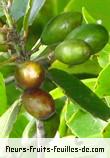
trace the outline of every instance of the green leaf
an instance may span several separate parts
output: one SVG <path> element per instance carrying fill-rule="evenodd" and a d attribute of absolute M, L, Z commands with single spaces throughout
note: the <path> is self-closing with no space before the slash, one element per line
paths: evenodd
<path fill-rule="evenodd" d="M 22 136 L 22 138 L 32 138 L 36 133 L 36 120 L 34 119 L 32 119 L 27 125 L 24 130 Z"/>
<path fill-rule="evenodd" d="M 104 138 L 110 138 L 110 121 L 105 128 L 103 130 L 102 134 Z"/>
<path fill-rule="evenodd" d="M 53 68 L 57 68 L 57 69 L 65 71 L 71 74 L 89 74 L 98 75 L 101 70 L 101 68 L 98 63 L 97 60 L 98 59 L 92 59 L 94 60 L 89 60 L 86 62 L 82 64 L 76 65 L 69 67 L 68 65 L 64 64 L 63 63 L 56 60 L 52 65 L 51 67 Z"/>
<path fill-rule="evenodd" d="M 23 133 L 25 129 L 25 128 L 29 122 L 30 121 L 26 114 L 28 114 L 24 112 L 20 112 L 18 115 L 16 120 L 13 126 L 9 136 L 11 138 L 21 138 Z"/>
<path fill-rule="evenodd" d="M 5 65 L 2 67 L 0 67 L 0 71 L 3 75 L 5 79 L 6 78 L 13 75 L 15 70 L 15 65 Z"/>
<path fill-rule="evenodd" d="M 17 88 L 15 84 L 15 82 L 13 82 L 11 83 L 6 85 L 6 89 L 7 99 L 8 105 L 11 105 L 21 94 L 21 93 L 20 89 Z M 13 94 L 14 94 L 14 95 L 13 96 Z"/>
<path fill-rule="evenodd" d="M 27 7 L 28 0 L 14 0 L 11 8 L 11 13 L 13 17 L 16 21 L 22 17 L 23 16 L 24 16 L 26 9 L 26 5 Z M 22 4 L 22 5 L 21 6 L 21 4 Z"/>
<path fill-rule="evenodd" d="M 85 7 L 82 7 L 82 11 L 83 17 L 86 23 L 96 23 L 96 21 L 88 12 Z"/>
<path fill-rule="evenodd" d="M 33 4 L 32 8 L 29 19 L 29 23 L 31 26 L 33 22 L 38 14 L 40 10 L 44 4 L 46 0 L 33 0 Z"/>
<path fill-rule="evenodd" d="M 82 11 L 82 7 L 84 6 L 90 14 L 93 17 L 97 20 L 101 20 L 104 26 L 106 26 L 110 31 L 109 19 L 110 15 L 110 11 L 108 10 L 110 10 L 109 5 L 110 7 L 110 1 L 108 0 L 103 1 L 99 0 L 94 1 L 92 0 L 70 0 L 68 4 L 65 8 L 64 10 L 67 11 L 80 11 L 80 12 Z"/>
<path fill-rule="evenodd" d="M 110 63 L 110 44 L 108 43 L 100 52 L 98 56 L 98 61 L 99 65 L 103 68 Z"/>
<path fill-rule="evenodd" d="M 66 123 L 65 116 L 67 105 L 67 103 L 66 103 L 63 108 L 60 116 L 60 122 L 58 131 L 60 136 L 60 137 L 64 137 L 66 135 L 67 131 L 67 127 Z"/>
<path fill-rule="evenodd" d="M 52 69 L 48 72 L 50 72 L 51 79 L 59 86 L 63 89 L 66 95 L 73 101 L 74 101 L 80 105 L 80 107 L 81 107 L 86 110 L 92 114 L 96 117 L 98 117 L 104 120 L 108 120 L 110 117 L 110 108 L 94 93 L 79 80 L 74 76 L 67 73 L 63 71 L 55 69 Z"/>
<path fill-rule="evenodd" d="M 4 15 L 2 9 L 0 7 L 0 17 Z"/>
<path fill-rule="evenodd" d="M 25 31 L 25 34 L 28 30 L 29 22 L 29 18 L 32 7 L 33 3 L 33 0 L 28 0 L 28 2 L 26 10 L 24 17 L 23 24 L 23 31 Z"/>
<path fill-rule="evenodd" d="M 75 103 L 71 102 L 69 102 L 66 107 L 65 118 L 66 122 L 67 121 L 71 118 L 73 114 L 77 112 L 80 108 L 80 107 L 77 103 L 73 102 Z"/>
<path fill-rule="evenodd" d="M 0 117 L 0 138 L 4 138 L 8 137 L 16 120 L 18 114 L 20 110 L 20 107 L 22 106 L 19 105 L 20 101 L 18 100 L 16 101 L 15 101 L 13 105 Z"/>
<path fill-rule="evenodd" d="M 56 99 L 60 98 L 64 96 L 64 94 L 61 88 L 57 87 L 59 88 L 56 88 L 51 91 L 50 92 L 50 93 L 54 99 Z"/>
<path fill-rule="evenodd" d="M 110 94 L 110 64 L 106 66 L 101 72 L 98 77 L 96 85 L 96 89 L 95 90 L 96 94 L 100 96 L 101 97 L 105 96 L 109 96 Z"/>
<path fill-rule="evenodd" d="M 55 101 L 56 109 L 56 113 L 49 119 L 44 121 L 45 136 L 47 138 L 53 138 L 55 135 L 58 129 L 60 121 L 60 115 L 63 105 L 64 107 L 65 102 L 65 98 L 59 98 L 61 99 L 56 99 Z"/>
<path fill-rule="evenodd" d="M 101 137 L 101 133 L 102 129 L 105 125 L 106 123 L 93 117 L 92 115 L 86 112 L 84 112 L 80 110 L 79 110 L 75 113 L 68 119 L 67 124 L 70 129 L 71 129 L 72 133 L 76 135 L 78 137 L 82 138 L 93 137 L 91 138 L 97 137 Z"/>
<path fill-rule="evenodd" d="M 89 88 L 93 91 L 94 91 L 96 82 L 97 80 L 97 78 L 92 78 L 88 79 L 85 79 L 81 81 Z"/>
<path fill-rule="evenodd" d="M 0 116 L 5 112 L 8 107 L 7 104 L 6 90 L 3 76 L 0 72 Z"/>

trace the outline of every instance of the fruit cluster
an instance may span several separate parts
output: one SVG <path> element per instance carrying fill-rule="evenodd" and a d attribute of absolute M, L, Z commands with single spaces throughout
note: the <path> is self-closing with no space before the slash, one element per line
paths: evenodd
<path fill-rule="evenodd" d="M 99 52 L 106 44 L 108 41 L 109 36 L 107 31 L 104 26 L 97 24 L 82 24 L 81 26 L 82 20 L 82 14 L 78 12 L 66 12 L 68 13 L 63 13 L 51 19 L 45 26 L 43 31 L 41 35 L 41 43 L 50 46 L 54 46 L 55 50 L 54 49 L 54 54 L 57 60 L 69 65 L 73 65 L 80 64 L 84 62 L 89 59 L 90 56 L 94 54 Z M 16 81 L 18 82 L 19 86 L 25 89 L 24 93 L 22 96 L 22 103 L 27 111 L 33 116 L 37 118 L 38 119 L 44 120 L 48 118 L 53 115 L 55 111 L 55 107 L 54 102 L 52 98 L 49 94 L 45 92 L 40 89 L 39 88 L 45 77 L 43 68 L 39 63 L 31 61 L 25 61 L 17 66 L 15 74 Z"/>
<path fill-rule="evenodd" d="M 108 33 L 104 26 L 97 24 L 82 24 L 81 26 L 82 21 L 82 17 L 81 13 L 76 12 L 72 13 L 70 12 L 66 12 L 68 13 L 64 13 L 53 18 L 48 22 L 43 31 L 41 36 L 41 40 L 43 44 L 48 45 L 56 45 L 55 54 L 56 59 L 57 59 L 62 62 L 69 65 L 73 65 L 80 64 L 86 61 L 92 55 L 99 52 L 105 46 L 108 41 L 109 37 Z"/>
<path fill-rule="evenodd" d="M 15 77 L 18 84 L 21 88 L 24 88 L 24 92 L 22 96 L 22 104 L 29 113 L 33 116 L 38 119 L 43 120 L 47 119 L 55 113 L 55 107 L 54 102 L 52 98 L 48 93 L 44 91 L 39 88 L 45 77 L 44 69 L 43 68 L 39 63 L 31 61 L 25 61 L 17 66 L 15 73 Z"/>

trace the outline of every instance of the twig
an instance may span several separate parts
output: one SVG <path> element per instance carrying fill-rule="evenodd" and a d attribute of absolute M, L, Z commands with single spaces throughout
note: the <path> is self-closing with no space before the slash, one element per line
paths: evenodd
<path fill-rule="evenodd" d="M 37 133 L 37 138 L 44 138 L 45 136 L 44 126 L 43 121 L 38 120 L 36 121 Z"/>

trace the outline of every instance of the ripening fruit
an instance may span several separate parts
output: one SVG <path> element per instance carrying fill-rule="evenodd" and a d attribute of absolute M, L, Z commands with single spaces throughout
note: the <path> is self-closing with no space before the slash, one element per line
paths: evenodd
<path fill-rule="evenodd" d="M 84 24 L 80 26 L 75 29 L 67 35 L 66 40 L 73 39 L 79 39 L 83 40 L 88 43 L 91 47 L 93 51 L 92 53 L 94 54 L 95 53 L 99 52 L 106 44 L 108 42 L 109 36 L 107 31 L 104 27 L 104 26 L 97 24 Z"/>
<path fill-rule="evenodd" d="M 26 89 L 27 88 L 32 88 L 39 87 L 44 79 L 44 71 L 42 67 L 39 63 L 31 61 L 28 61 L 24 62 L 20 64 L 19 63 L 16 69 L 15 74 L 16 81 L 17 81 L 19 86 L 21 86 L 21 87 Z"/>
<path fill-rule="evenodd" d="M 56 59 L 57 59 L 62 62 L 69 65 L 73 65 L 80 64 L 84 62 L 89 58 L 92 51 L 90 46 L 85 42 L 81 40 L 68 40 L 66 41 L 65 41 L 58 45 L 55 50 L 55 55 Z"/>
<path fill-rule="evenodd" d="M 82 14 L 78 12 L 66 12 L 68 13 L 63 13 L 54 17 L 51 19 L 50 20 L 44 28 L 44 29 L 41 35 L 41 42 L 46 45 L 50 45 L 58 43 L 64 40 L 68 33 L 71 32 L 71 31 L 82 23 Z"/>
<path fill-rule="evenodd" d="M 55 112 L 55 106 L 53 98 L 52 99 L 51 95 L 44 91 L 40 89 L 29 89 L 31 90 L 26 90 L 23 95 L 22 98 L 22 104 L 27 111 L 28 112 L 33 116 L 38 119 L 43 120 L 45 120 L 52 116 Z"/>

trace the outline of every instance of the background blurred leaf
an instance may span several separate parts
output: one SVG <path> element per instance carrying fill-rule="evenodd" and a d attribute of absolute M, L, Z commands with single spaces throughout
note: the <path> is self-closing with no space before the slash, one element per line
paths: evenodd
<path fill-rule="evenodd" d="M 88 60 L 88 61 L 82 64 L 76 65 L 69 67 L 69 66 L 58 61 L 55 61 L 52 65 L 51 67 L 54 68 L 58 68 L 56 69 L 62 70 L 69 73 L 70 74 L 85 74 L 98 75 L 101 70 L 101 68 L 98 63 L 96 58 L 94 59 Z"/>
<path fill-rule="evenodd" d="M 104 138 L 110 138 L 110 121 L 104 129 L 103 128 L 102 134 Z"/>
<path fill-rule="evenodd" d="M 16 21 L 23 16 L 24 16 L 26 8 L 28 1 L 29 0 L 14 0 L 13 3 L 13 4 L 11 8 L 11 13 L 13 17 Z M 22 4 L 22 5 L 21 6 L 21 4 Z"/>
<path fill-rule="evenodd" d="M 11 131 L 16 120 L 18 114 L 20 110 L 19 100 L 15 101 L 13 105 L 0 117 L 0 138 L 4 138 L 8 137 Z"/>
<path fill-rule="evenodd" d="M 1 8 L 0 9 L 0 17 L 4 15 Z"/>
<path fill-rule="evenodd" d="M 76 135 L 78 137 L 83 138 L 87 137 L 85 138 L 90 137 L 94 138 L 97 137 L 101 137 L 101 135 L 102 127 L 103 129 L 106 123 L 93 117 L 92 115 L 86 112 L 84 112 L 80 110 L 79 111 L 73 114 L 69 120 L 67 120 L 67 124 L 70 129 L 71 129 L 72 133 Z"/>
<path fill-rule="evenodd" d="M 68 4 L 66 6 L 64 10 L 67 11 L 80 11 L 80 12 L 82 11 L 82 7 L 85 7 L 92 17 L 94 17 L 96 20 L 100 20 L 98 19 L 102 20 L 102 24 L 104 25 L 110 30 L 109 20 L 110 14 L 110 6 L 109 8 L 110 4 L 110 1 L 108 0 L 103 1 L 99 0 L 95 1 L 91 0 L 87 1 L 88 0 L 70 0 Z"/>
<path fill-rule="evenodd" d="M 82 11 L 83 17 L 85 21 L 87 24 L 90 23 L 96 23 L 96 21 L 88 12 L 85 7 L 82 7 Z"/>
<path fill-rule="evenodd" d="M 37 130 L 36 129 L 36 119 L 32 119 L 26 126 L 22 134 L 22 138 L 33 138 L 31 137 L 35 136 Z"/>
<path fill-rule="evenodd" d="M 30 14 L 29 23 L 31 25 L 35 19 L 40 10 L 44 4 L 45 2 L 45 0 L 33 0 L 33 4 L 32 9 Z"/>
<path fill-rule="evenodd" d="M 7 102 L 6 90 L 3 76 L 0 72 L 0 116 L 5 112 L 8 107 Z"/>
<path fill-rule="evenodd" d="M 28 0 L 22 0 L 24 1 L 21 0 L 17 1 L 19 0 L 14 0 L 11 10 L 11 13 L 14 18 L 16 21 L 20 19 L 21 17 L 25 15 L 26 9 L 28 4 Z M 44 5 L 45 1 L 46 0 L 33 0 L 33 3 L 29 19 L 29 24 L 31 25 L 35 19 L 42 6 Z"/>
<path fill-rule="evenodd" d="M 108 43 L 100 52 L 98 55 L 98 61 L 99 65 L 103 68 L 110 63 L 110 44 Z"/>
<path fill-rule="evenodd" d="M 64 137 L 66 135 L 68 127 L 67 129 L 67 127 L 65 117 L 67 104 L 66 102 L 61 112 L 60 117 L 59 129 L 58 130 L 60 137 Z"/>
<path fill-rule="evenodd" d="M 54 116 L 49 119 L 44 121 L 44 125 L 45 133 L 46 138 L 53 138 L 55 135 L 58 129 L 60 121 L 60 114 L 63 107 L 65 103 L 65 98 L 59 98 L 61 99 L 56 99 L 55 101 L 56 109 L 56 113 L 53 115 Z"/>
<path fill-rule="evenodd" d="M 100 96 L 101 97 L 105 96 L 109 96 L 110 94 L 110 64 L 106 66 L 101 72 L 98 77 L 97 82 L 95 88 L 96 86 L 95 90 L 96 94 Z"/>
<path fill-rule="evenodd" d="M 10 83 L 6 85 L 6 89 L 7 99 L 8 105 L 11 105 L 17 98 L 18 100 L 19 95 L 20 97 L 21 91 L 16 87 L 15 82 L 11 82 L 13 83 Z M 14 95 L 13 96 L 13 94 L 14 94 Z"/>

